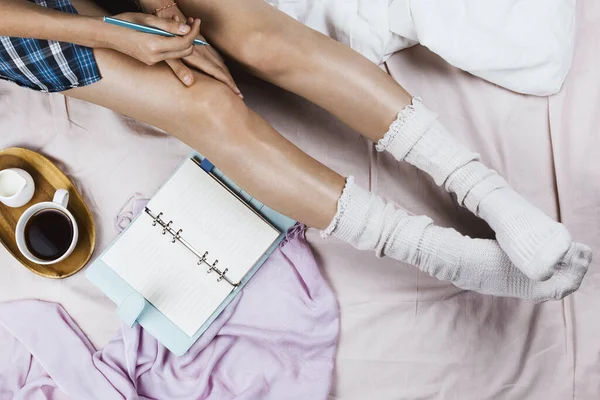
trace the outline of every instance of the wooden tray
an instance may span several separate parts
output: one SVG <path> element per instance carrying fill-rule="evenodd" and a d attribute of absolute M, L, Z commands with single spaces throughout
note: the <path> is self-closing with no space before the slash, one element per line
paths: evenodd
<path fill-rule="evenodd" d="M 0 170 L 13 167 L 24 169 L 31 174 L 35 183 L 35 191 L 33 199 L 25 206 L 18 208 L 10 208 L 0 202 L 0 240 L 6 249 L 29 270 L 41 276 L 56 279 L 69 277 L 83 268 L 91 257 L 95 246 L 95 226 L 91 213 L 70 180 L 48 159 L 37 153 L 26 149 L 13 147 L 0 151 Z M 54 192 L 61 188 L 69 191 L 70 196 L 68 207 L 78 223 L 79 237 L 77 245 L 72 254 L 61 262 L 49 265 L 39 265 L 31 262 L 22 255 L 17 246 L 15 238 L 15 227 L 20 216 L 27 208 L 36 203 L 46 201 L 52 201 Z"/>

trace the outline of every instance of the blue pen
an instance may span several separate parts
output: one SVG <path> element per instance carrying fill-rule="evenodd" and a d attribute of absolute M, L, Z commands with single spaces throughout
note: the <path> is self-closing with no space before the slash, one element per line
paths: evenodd
<path fill-rule="evenodd" d="M 171 37 L 178 36 L 169 32 L 159 29 L 126 21 L 110 17 L 104 17 L 104 22 L 112 24 L 118 26 L 133 29 L 141 32 L 159 35 L 167 37 Z M 208 45 L 210 44 L 199 39 L 195 39 L 193 43 L 196 45 Z"/>

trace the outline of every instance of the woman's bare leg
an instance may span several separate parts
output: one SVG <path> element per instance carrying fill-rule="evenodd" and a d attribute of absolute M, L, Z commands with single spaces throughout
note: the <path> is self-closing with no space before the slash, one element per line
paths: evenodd
<path fill-rule="evenodd" d="M 164 62 L 154 66 L 148 66 L 122 54 L 107 50 L 94 50 L 103 79 L 92 85 L 67 91 L 66 95 L 100 105 L 162 129 L 200 151 L 245 190 L 264 203 L 293 218 L 310 226 L 323 229 L 329 224 L 337 210 L 337 202 L 345 183 L 344 178 L 307 155 L 279 134 L 264 120 L 246 107 L 244 103 L 225 85 L 200 73 L 195 74 L 195 85 L 189 89 L 183 86 Z M 80 14 L 103 15 L 103 11 L 87 0 L 72 0 Z"/>
<path fill-rule="evenodd" d="M 188 16 L 202 19 L 202 33 L 221 51 L 242 64 L 254 74 L 276 85 L 299 95 L 329 111 L 353 129 L 374 141 L 380 140 L 400 110 L 410 103 L 412 97 L 386 73 L 360 54 L 320 33 L 312 30 L 261 0 L 180 0 L 177 5 Z"/>

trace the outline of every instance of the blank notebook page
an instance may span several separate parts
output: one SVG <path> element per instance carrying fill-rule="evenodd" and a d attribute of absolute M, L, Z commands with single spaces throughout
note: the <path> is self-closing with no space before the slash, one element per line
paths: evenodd
<path fill-rule="evenodd" d="M 182 229 L 181 236 L 201 254 L 208 250 L 207 261 L 211 264 L 218 259 L 217 267 L 222 271 L 227 270 L 227 277 L 233 282 L 239 282 L 248 271 L 268 249 L 280 233 L 262 219 L 212 177 L 192 161 L 188 159 L 159 191 L 147 205 L 154 215 L 163 212 L 161 218 L 167 222 L 172 221 L 171 227 L 176 231 Z M 218 275 L 214 272 L 208 274 L 206 265 L 197 265 L 197 258 L 179 242 L 172 243 L 170 234 L 163 235 L 161 226 L 152 226 L 152 218 L 144 212 L 118 239 L 102 258 L 105 263 L 189 336 L 193 335 L 221 304 L 233 288 L 226 281 L 217 282 Z"/>

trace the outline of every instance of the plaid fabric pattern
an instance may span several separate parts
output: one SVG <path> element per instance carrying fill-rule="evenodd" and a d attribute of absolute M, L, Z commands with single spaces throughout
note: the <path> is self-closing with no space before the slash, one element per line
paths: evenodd
<path fill-rule="evenodd" d="M 100 80 L 101 76 L 91 49 L 89 48 L 68 43 L 54 41 L 0 36 L 0 79 L 12 81 L 22 86 L 44 92 L 58 92 L 73 88 L 87 85 Z M 74 14 L 78 13 L 68 0 L 27 0 L 42 6 Z"/>

